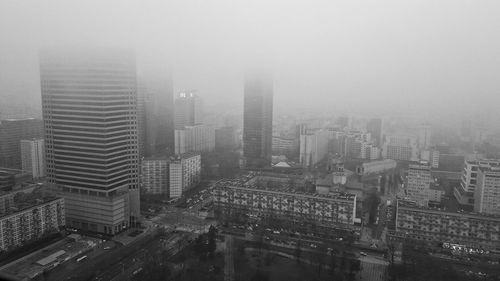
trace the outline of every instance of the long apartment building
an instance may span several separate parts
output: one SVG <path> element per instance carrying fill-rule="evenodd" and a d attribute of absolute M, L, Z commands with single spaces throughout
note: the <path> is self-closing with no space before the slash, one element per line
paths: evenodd
<path fill-rule="evenodd" d="M 481 159 L 479 160 L 465 160 L 461 180 L 461 184 L 454 189 L 454 195 L 458 202 L 462 205 L 474 206 L 474 195 L 477 184 L 479 171 L 480 168 L 496 167 L 500 167 L 500 159 Z"/>
<path fill-rule="evenodd" d="M 216 208 L 221 212 L 226 214 L 238 210 L 243 211 L 247 214 L 259 216 L 278 216 L 282 219 L 293 221 L 304 221 L 317 223 L 318 226 L 329 228 L 352 229 L 356 213 L 356 198 L 355 194 L 337 193 L 320 194 L 314 193 L 307 193 L 297 192 L 291 183 L 297 180 L 276 176 L 267 176 L 263 179 L 258 175 L 256 176 L 247 176 L 233 180 L 222 181 L 218 183 L 214 191 L 214 200 Z"/>
<path fill-rule="evenodd" d="M 461 244 L 473 247 L 498 247 L 500 244 L 500 216 L 491 216 L 474 213 L 460 212 L 450 212 L 445 210 L 420 207 L 412 202 L 398 200 L 397 206 L 394 237 L 401 239 L 411 239 L 429 242 L 445 242 Z"/>
<path fill-rule="evenodd" d="M 113 235 L 139 222 L 140 215 L 139 200 L 139 172 L 136 77 L 135 56 L 132 52 L 121 50 L 95 49 L 93 50 L 46 50 L 41 53 L 40 62 L 41 89 L 46 148 L 46 174 L 48 182 L 57 188 L 65 199 L 67 224 L 74 228 Z"/>
<path fill-rule="evenodd" d="M 41 197 L 34 200 L 28 200 L 21 202 L 16 202 L 9 196 L 2 196 L 3 201 L 9 205 L 0 216 L 0 249 L 4 251 L 20 246 L 24 243 L 41 237 L 41 236 L 59 231 L 61 227 L 65 226 L 65 214 L 64 199 L 55 197 Z"/>

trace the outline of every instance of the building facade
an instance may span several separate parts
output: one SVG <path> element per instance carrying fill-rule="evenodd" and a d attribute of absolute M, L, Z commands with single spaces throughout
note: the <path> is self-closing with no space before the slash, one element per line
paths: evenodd
<path fill-rule="evenodd" d="M 269 167 L 271 164 L 272 150 L 272 129 L 273 107 L 273 82 L 271 77 L 266 75 L 249 75 L 245 76 L 244 95 L 243 142 L 243 152 L 245 159 L 245 166 L 252 168 L 256 168 Z"/>
<path fill-rule="evenodd" d="M 404 136 L 387 136 L 382 151 L 382 156 L 386 159 L 390 159 L 404 161 L 418 161 L 418 149 L 416 139 L 412 137 Z"/>
<path fill-rule="evenodd" d="M 14 119 L 0 120 L 0 167 L 20 170 L 22 168 L 21 151 L 21 140 L 28 139 L 39 138 L 43 138 L 43 122 L 44 121 L 32 118 L 27 119 Z"/>
<path fill-rule="evenodd" d="M 45 176 L 45 145 L 43 139 L 35 139 L 31 140 L 21 140 L 21 149 L 22 171 L 29 171 L 35 179 L 40 178 Z"/>
<path fill-rule="evenodd" d="M 34 204 L 28 206 L 24 205 L 22 209 L 4 214 L 0 216 L 0 249 L 4 251 L 9 250 L 22 245 L 27 242 L 40 238 L 44 235 L 56 232 L 65 226 L 65 214 L 64 199 L 60 198 L 44 198 Z"/>
<path fill-rule="evenodd" d="M 500 167 L 480 167 L 478 172 L 477 179 L 477 184 L 474 193 L 474 211 L 481 213 L 495 215 L 500 215 Z"/>
<path fill-rule="evenodd" d="M 498 247 L 500 244 L 500 217 L 496 216 L 487 216 L 479 214 L 462 212 L 460 213 L 449 212 L 439 209 L 421 208 L 410 202 L 400 201 L 397 204 L 395 231 L 394 237 L 400 239 L 411 239 L 429 242 L 446 242 L 466 245 L 470 247 Z"/>
<path fill-rule="evenodd" d="M 182 130 L 186 126 L 192 126 L 204 123 L 203 122 L 203 103 L 201 98 L 193 91 L 186 92 L 182 92 L 176 97 L 174 105 L 175 111 L 175 129 Z"/>
<path fill-rule="evenodd" d="M 419 165 L 413 164 L 409 166 L 407 179 L 406 186 L 406 193 L 407 199 L 414 202 L 420 206 L 428 206 L 429 198 L 430 187 L 433 180 L 431 174 L 429 166 L 425 165 Z"/>
<path fill-rule="evenodd" d="M 382 119 L 378 118 L 375 118 L 370 120 L 367 124 L 366 128 L 368 133 L 370 133 L 373 139 L 375 145 L 379 147 L 382 145 L 383 134 L 382 129 Z"/>
<path fill-rule="evenodd" d="M 60 193 L 65 200 L 67 225 L 80 229 L 113 235 L 138 222 L 140 217 L 139 198 L 139 175 L 136 76 L 135 57 L 133 53 L 121 50 L 47 50 L 41 53 L 40 66 L 43 115 L 45 130 L 47 179 Z"/>
<path fill-rule="evenodd" d="M 175 154 L 180 154 L 192 152 L 196 152 L 200 153 L 205 152 L 211 152 L 215 150 L 215 132 L 214 127 L 209 125 L 201 124 L 200 125 L 190 126 L 186 126 L 181 130 L 175 130 Z"/>
<path fill-rule="evenodd" d="M 214 191 L 214 201 L 215 207 L 219 213 L 226 215 L 236 211 L 252 216 L 276 216 L 284 220 L 294 221 L 304 221 L 313 222 L 322 227 L 329 228 L 351 229 L 354 223 L 356 208 L 356 196 L 352 194 L 340 193 L 319 194 L 315 193 L 303 193 L 294 191 L 293 185 L 288 183 L 291 179 L 274 179 L 270 177 L 260 179 L 257 177 L 242 179 L 231 181 L 222 181 L 218 183 Z M 268 182 L 273 180 L 277 181 L 276 186 L 281 180 L 281 186 L 289 186 L 285 188 L 265 188 L 256 182 Z"/>
<path fill-rule="evenodd" d="M 171 157 L 169 161 L 169 194 L 170 198 L 177 198 L 181 196 L 186 191 L 200 183 L 201 179 L 201 158 L 200 154 L 192 153 L 187 153 L 179 156 Z"/>
<path fill-rule="evenodd" d="M 140 179 L 141 187 L 145 193 L 152 194 L 168 194 L 169 190 L 169 165 L 168 161 L 165 156 L 165 158 L 146 158 L 141 161 L 141 166 Z"/>
<path fill-rule="evenodd" d="M 482 166 L 483 168 L 494 167 L 500 167 L 500 160 L 496 159 L 482 159 L 478 160 L 473 160 L 469 161 L 465 160 L 463 169 L 462 173 L 461 182 L 459 186 L 455 187 L 454 191 L 454 195 L 458 202 L 462 205 L 470 206 L 474 206 L 474 195 L 477 184 L 479 170 Z"/>

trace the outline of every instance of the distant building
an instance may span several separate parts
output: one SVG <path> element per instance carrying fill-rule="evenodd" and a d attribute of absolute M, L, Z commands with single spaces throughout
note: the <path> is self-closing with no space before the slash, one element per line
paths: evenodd
<path fill-rule="evenodd" d="M 433 182 L 432 184 L 431 182 L 428 192 L 428 199 L 430 203 L 440 203 L 445 193 L 444 189 L 439 185 Z"/>
<path fill-rule="evenodd" d="M 383 148 L 382 152 L 383 158 L 404 161 L 418 161 L 418 151 L 417 144 L 415 138 L 407 136 L 387 136 Z"/>
<path fill-rule="evenodd" d="M 220 181 L 216 186 L 214 192 L 214 201 L 216 212 L 221 216 L 228 216 L 240 212 L 250 216 L 265 217 L 275 216 L 282 220 L 299 222 L 296 227 L 310 223 L 315 223 L 317 231 L 324 230 L 331 233 L 332 229 L 353 229 L 356 211 L 356 196 L 352 194 L 338 193 L 319 194 L 296 192 L 293 178 L 280 175 L 248 175 L 239 179 Z"/>
<path fill-rule="evenodd" d="M 429 124 L 422 124 L 418 129 L 418 145 L 419 149 L 427 149 L 430 147 L 431 135 L 431 125 Z"/>
<path fill-rule="evenodd" d="M 418 205 L 427 207 L 429 200 L 429 191 L 432 180 L 430 169 L 430 167 L 426 165 L 416 165 L 414 164 L 409 166 L 407 179 L 406 186 L 407 199 L 414 202 Z"/>
<path fill-rule="evenodd" d="M 459 212 L 451 212 L 440 209 L 423 208 L 418 206 L 413 203 L 399 200 L 397 204 L 395 232 L 388 234 L 394 238 L 404 240 L 410 239 L 422 241 L 435 244 L 441 242 L 454 243 L 467 246 L 467 247 L 488 249 L 500 245 L 500 216 L 487 216 L 475 213 Z"/>
<path fill-rule="evenodd" d="M 435 169 L 439 168 L 440 153 L 439 150 L 435 149 L 430 149 L 428 150 L 422 150 L 420 154 L 420 160 L 423 161 L 428 162 L 431 167 L 431 168 Z"/>
<path fill-rule="evenodd" d="M 480 166 L 477 175 L 477 183 L 476 187 L 474 191 L 474 211 L 480 213 L 496 215 L 500 215 L 500 166 L 493 167 L 489 166 Z"/>
<path fill-rule="evenodd" d="M 480 167 L 488 168 L 489 167 L 500 167 L 500 159 L 482 159 L 480 160 L 476 160 L 464 161 L 463 172 L 460 185 L 455 187 L 454 191 L 454 195 L 457 200 L 459 204 L 469 206 L 474 206 L 474 195 L 477 184 L 478 179 L 478 175 Z"/>
<path fill-rule="evenodd" d="M 0 168 L 0 191 L 10 191 L 14 189 L 18 189 L 19 187 L 31 182 L 33 178 L 31 173 L 19 170 Z"/>
<path fill-rule="evenodd" d="M 175 130 L 175 154 L 181 154 L 191 152 L 197 152 L 201 153 L 206 152 L 211 152 L 215 150 L 215 131 L 213 127 L 209 125 L 200 124 L 198 125 L 190 126 L 186 126 L 181 130 Z"/>
<path fill-rule="evenodd" d="M 186 92 L 182 92 L 176 97 L 174 105 L 175 109 L 175 130 L 182 130 L 186 126 L 192 126 L 204 123 L 203 122 L 203 103 L 201 98 L 193 91 Z"/>
<path fill-rule="evenodd" d="M 39 138 L 43 137 L 43 122 L 44 121 L 32 118 L 27 119 L 14 119 L 0 120 L 0 167 L 14 169 L 22 169 L 21 152 L 21 140 L 28 139 Z"/>
<path fill-rule="evenodd" d="M 272 154 L 272 135 L 273 101 L 273 82 L 270 76 L 264 74 L 248 75 L 245 77 L 244 94 L 243 143 L 243 152 L 245 160 L 245 167 L 254 168 L 270 167 Z"/>
<path fill-rule="evenodd" d="M 299 161 L 303 167 L 310 167 L 316 165 L 326 157 L 328 153 L 328 147 L 329 137 L 328 132 L 321 130 L 316 130 L 314 131 L 310 131 L 306 134 L 300 134 L 300 140 Z"/>
<path fill-rule="evenodd" d="M 27 242 L 35 240 L 47 234 L 58 232 L 61 228 L 65 226 L 65 212 L 64 199 L 55 197 L 36 196 L 29 194 L 22 197 L 22 201 L 14 201 L 14 195 L 5 200 L 5 195 L 0 197 L 0 201 L 3 201 L 1 205 L 9 204 L 9 207 L 5 207 L 0 217 L 0 249 L 4 251 L 11 250 L 16 247 L 20 246 Z"/>
<path fill-rule="evenodd" d="M 215 130 L 215 150 L 218 151 L 229 151 L 233 150 L 238 147 L 238 141 L 236 131 L 233 127 L 224 127 L 216 129 Z"/>
<path fill-rule="evenodd" d="M 142 190 L 146 193 L 151 194 L 168 194 L 169 190 L 169 165 L 168 161 L 166 157 L 160 158 L 146 158 L 141 161 L 141 166 L 140 181 Z"/>
<path fill-rule="evenodd" d="M 382 139 L 383 135 L 382 130 L 382 119 L 378 118 L 376 118 L 370 120 L 367 125 L 367 132 L 370 133 L 375 143 L 374 144 L 379 147 L 382 146 Z"/>
<path fill-rule="evenodd" d="M 45 154 L 44 139 L 34 139 L 32 140 L 21 140 L 21 152 L 22 166 L 22 170 L 30 172 L 35 179 L 40 178 L 45 176 Z"/>
<path fill-rule="evenodd" d="M 368 162 L 362 163 L 362 164 L 356 167 L 356 174 L 360 175 L 361 176 L 365 176 L 371 174 L 376 174 L 385 172 L 390 171 L 395 169 L 397 165 L 396 161 L 391 159 L 388 159 L 384 160 L 374 161 Z"/>
<path fill-rule="evenodd" d="M 195 186 L 200 182 L 201 178 L 201 157 L 199 154 L 191 153 L 173 157 L 170 158 L 168 163 L 169 167 L 169 194 L 170 198 L 177 198 L 181 196 L 186 191 Z"/>

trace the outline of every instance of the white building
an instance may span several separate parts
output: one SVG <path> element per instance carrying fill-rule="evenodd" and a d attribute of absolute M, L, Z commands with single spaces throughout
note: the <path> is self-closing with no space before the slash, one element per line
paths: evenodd
<path fill-rule="evenodd" d="M 40 178 L 45 176 L 45 156 L 44 139 L 34 139 L 30 140 L 21 140 L 21 150 L 22 170 L 31 172 L 33 178 Z"/>
<path fill-rule="evenodd" d="M 177 198 L 181 196 L 187 190 L 195 186 L 200 182 L 201 178 L 201 156 L 198 154 L 190 153 L 170 158 L 169 163 L 169 194 L 170 198 Z"/>
<path fill-rule="evenodd" d="M 328 143 L 329 139 L 328 136 L 328 132 L 321 130 L 317 130 L 309 133 L 300 135 L 300 148 L 299 161 L 303 167 L 309 167 L 316 164 L 325 158 L 328 153 Z"/>
<path fill-rule="evenodd" d="M 432 182 L 430 167 L 426 165 L 419 165 L 413 164 L 409 166 L 408 175 L 406 185 L 406 193 L 407 197 L 410 201 L 414 201 L 418 205 L 427 207 L 429 200 L 429 194 L 430 186 Z"/>
<path fill-rule="evenodd" d="M 480 167 L 478 172 L 477 179 L 477 184 L 474 193 L 474 211 L 487 214 L 500 215 L 500 167 Z"/>
<path fill-rule="evenodd" d="M 185 126 L 184 129 L 179 130 L 175 129 L 175 154 L 181 154 L 189 152 L 210 152 L 214 151 L 215 147 L 215 128 L 209 125 L 199 124 L 200 125 L 189 126 Z"/>
<path fill-rule="evenodd" d="M 141 187 L 146 193 L 151 194 L 168 194 L 169 190 L 169 185 L 168 178 L 169 168 L 168 161 L 165 156 L 165 158 L 155 158 L 143 159 L 141 162 L 141 170 L 140 177 Z"/>
<path fill-rule="evenodd" d="M 454 189 L 454 195 L 457 200 L 459 204 L 473 206 L 474 204 L 475 190 L 477 185 L 479 169 L 481 168 L 496 167 L 500 166 L 500 159 L 481 159 L 479 160 L 466 160 L 464 164 L 464 168 L 461 181 L 461 184 Z"/>

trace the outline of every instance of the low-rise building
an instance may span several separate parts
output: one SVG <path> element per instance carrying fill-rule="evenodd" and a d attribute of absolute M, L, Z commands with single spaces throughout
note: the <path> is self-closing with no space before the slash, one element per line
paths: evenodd
<path fill-rule="evenodd" d="M 356 167 L 356 174 L 360 175 L 361 176 L 365 176 L 371 174 L 376 174 L 390 171 L 394 170 L 397 166 L 397 162 L 395 160 L 389 159 L 385 159 L 385 160 L 366 162 Z"/>
<path fill-rule="evenodd" d="M 453 243 L 479 248 L 498 247 L 500 244 L 500 216 L 495 216 L 464 212 L 451 212 L 443 209 L 419 207 L 415 203 L 401 200 L 397 201 L 397 208 L 395 222 L 395 231 L 390 235 L 394 238 L 399 239 L 410 239 L 419 240 L 431 243 L 440 243 L 444 242 Z"/>
<path fill-rule="evenodd" d="M 264 178 L 259 175 L 249 175 L 233 180 L 219 181 L 214 191 L 214 203 L 218 213 L 227 215 L 236 212 L 242 212 L 248 216 L 277 217 L 281 220 L 299 222 L 314 223 L 318 228 L 329 229 L 353 229 L 356 212 L 356 196 L 352 194 L 333 192 L 325 194 L 298 192 L 293 183 L 295 179 L 288 179 L 284 176 L 268 175 Z"/>

